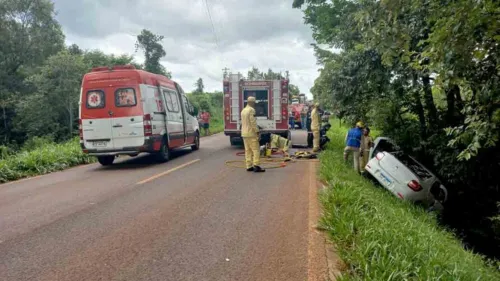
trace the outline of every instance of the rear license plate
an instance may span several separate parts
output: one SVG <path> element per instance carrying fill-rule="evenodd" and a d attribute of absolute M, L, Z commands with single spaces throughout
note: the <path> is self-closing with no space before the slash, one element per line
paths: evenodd
<path fill-rule="evenodd" d="M 92 142 L 92 145 L 95 147 L 105 147 L 107 146 L 107 142 L 105 141 L 96 141 Z"/>
<path fill-rule="evenodd" d="M 388 178 L 387 176 L 386 176 L 382 173 L 380 173 L 380 178 L 389 185 L 391 184 L 391 182 Z"/>

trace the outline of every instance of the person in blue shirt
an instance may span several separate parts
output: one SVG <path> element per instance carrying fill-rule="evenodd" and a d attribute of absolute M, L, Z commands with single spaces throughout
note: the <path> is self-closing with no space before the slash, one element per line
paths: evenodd
<path fill-rule="evenodd" d="M 354 154 L 353 155 L 354 161 L 354 169 L 360 174 L 360 167 L 359 163 L 360 151 L 361 144 L 363 133 L 363 129 L 364 125 L 362 121 L 357 122 L 355 127 L 351 129 L 347 132 L 345 140 L 346 146 L 344 150 L 344 160 L 347 161 L 350 153 Z"/>

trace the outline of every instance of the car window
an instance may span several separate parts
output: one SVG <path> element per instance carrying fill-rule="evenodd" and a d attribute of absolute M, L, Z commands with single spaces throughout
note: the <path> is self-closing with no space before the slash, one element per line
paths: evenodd
<path fill-rule="evenodd" d="M 180 107 L 179 104 L 178 96 L 176 92 L 164 90 L 164 94 L 166 99 L 167 107 L 168 111 L 173 112 L 179 112 Z"/>
<path fill-rule="evenodd" d="M 413 158 L 406 154 L 402 153 L 398 155 L 397 154 L 397 159 L 403 164 L 420 178 L 423 179 L 431 178 L 432 174 L 429 173 L 426 168 L 421 165 L 420 163 L 416 162 Z"/>
<path fill-rule="evenodd" d="M 379 152 L 394 152 L 399 150 L 393 143 L 385 139 L 381 139 L 378 143 L 374 151 L 373 155 L 375 155 Z"/>
<path fill-rule="evenodd" d="M 120 88 L 122 89 L 117 89 L 115 92 L 115 105 L 118 107 L 132 107 L 137 105 L 137 102 L 135 90 L 132 88 Z"/>
<path fill-rule="evenodd" d="M 103 91 L 99 90 L 91 90 L 93 91 L 88 91 L 86 97 L 86 107 L 89 109 L 93 109 L 104 108 L 105 106 L 105 95 Z"/>

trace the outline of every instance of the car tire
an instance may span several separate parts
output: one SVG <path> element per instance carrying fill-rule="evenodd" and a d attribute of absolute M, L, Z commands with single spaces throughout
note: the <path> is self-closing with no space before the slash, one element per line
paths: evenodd
<path fill-rule="evenodd" d="M 198 132 L 196 132 L 195 137 L 194 143 L 191 147 L 193 151 L 195 151 L 199 150 L 200 146 L 200 137 Z"/>
<path fill-rule="evenodd" d="M 157 161 L 157 162 L 164 163 L 169 161 L 170 159 L 170 150 L 168 145 L 168 141 L 164 138 L 161 145 L 160 149 L 161 150 L 156 153 L 155 157 Z"/>
<path fill-rule="evenodd" d="M 107 166 L 112 165 L 115 159 L 115 156 L 101 156 L 97 157 L 98 162 L 103 166 Z"/>
<path fill-rule="evenodd" d="M 229 138 L 231 146 L 235 146 L 236 145 L 235 140 L 235 138 L 233 137 L 231 137 Z"/>

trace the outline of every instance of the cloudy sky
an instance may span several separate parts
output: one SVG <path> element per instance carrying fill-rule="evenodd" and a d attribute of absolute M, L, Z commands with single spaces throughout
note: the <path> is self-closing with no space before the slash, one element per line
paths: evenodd
<path fill-rule="evenodd" d="M 270 68 L 276 71 L 290 70 L 291 76 L 291 83 L 296 84 L 301 91 L 309 95 L 309 91 L 318 75 L 316 61 L 310 45 L 313 41 L 310 28 L 303 24 L 302 12 L 291 7 L 293 0 L 207 0 L 218 39 L 218 48 L 204 0 L 54 0 L 57 18 L 65 31 L 67 44 L 77 43 L 82 49 L 99 49 L 107 53 L 124 54 L 134 54 L 134 44 L 137 36 L 143 28 L 164 36 L 163 45 L 168 55 L 161 61 L 186 91 L 191 91 L 198 77 L 203 78 L 207 91 L 221 90 L 222 69 L 227 66 L 234 72 L 240 71 L 245 74 L 253 65 L 265 71 Z M 144 57 L 138 52 L 135 60 L 142 62 Z"/>

